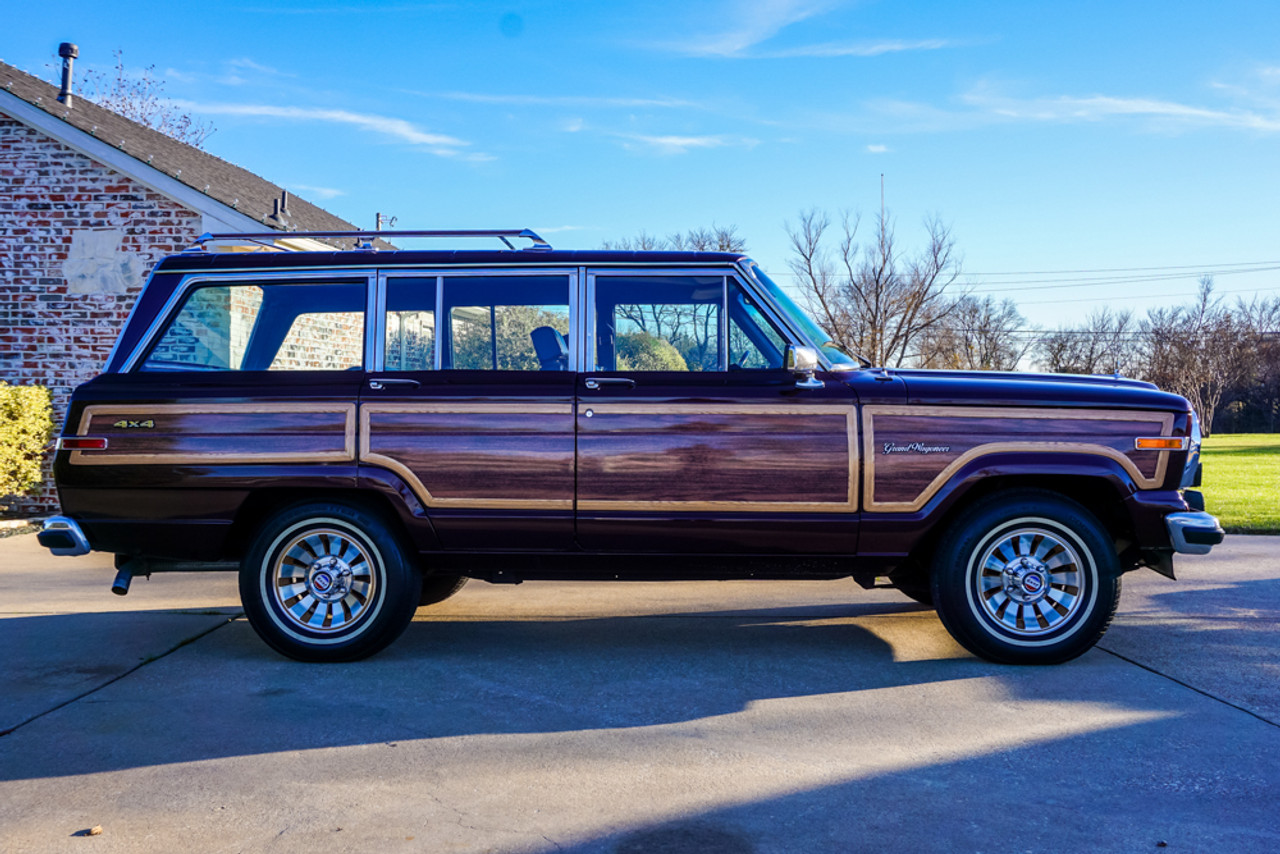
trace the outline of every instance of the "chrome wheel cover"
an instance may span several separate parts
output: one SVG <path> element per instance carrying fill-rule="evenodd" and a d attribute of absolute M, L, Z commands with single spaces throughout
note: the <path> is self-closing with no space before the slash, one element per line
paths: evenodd
<path fill-rule="evenodd" d="M 1061 534 L 1042 527 L 1020 525 L 997 533 L 979 553 L 971 580 L 982 615 L 1004 632 L 1021 637 L 1035 637 L 1052 633 L 1064 627 L 1081 608 L 1084 601 L 1086 566 L 1078 549 Z"/>
<path fill-rule="evenodd" d="M 372 560 L 371 549 L 348 532 L 329 527 L 308 528 L 290 538 L 275 553 L 267 586 L 284 618 L 295 627 L 314 633 L 327 634 L 348 631 L 368 614 L 377 594 L 377 579 Z"/>

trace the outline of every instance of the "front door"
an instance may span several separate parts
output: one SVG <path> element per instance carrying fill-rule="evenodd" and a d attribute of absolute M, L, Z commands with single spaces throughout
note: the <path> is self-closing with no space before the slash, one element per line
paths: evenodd
<path fill-rule="evenodd" d="M 787 340 L 732 272 L 617 272 L 601 270 L 587 274 L 585 365 L 578 378 L 577 459 L 578 542 L 585 550 L 622 552 L 787 553 L 853 554 L 857 547 L 857 428 L 853 393 L 835 379 L 819 389 L 801 389 L 782 363 Z"/>
<path fill-rule="evenodd" d="M 461 272 L 382 274 L 379 284 L 383 308 L 378 314 L 380 346 L 361 397 L 360 466 L 378 467 L 395 473 L 424 506 L 445 549 L 485 551 L 565 550 L 572 547 L 574 484 L 573 366 L 567 343 L 577 271 Z"/>

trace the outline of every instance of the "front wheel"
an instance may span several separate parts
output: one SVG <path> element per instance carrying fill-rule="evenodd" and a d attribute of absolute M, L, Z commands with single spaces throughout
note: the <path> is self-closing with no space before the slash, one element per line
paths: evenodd
<path fill-rule="evenodd" d="M 404 557 L 398 539 L 380 517 L 363 509 L 339 503 L 299 505 L 280 512 L 262 527 L 241 565 L 240 591 L 247 618 L 260 637 L 278 652 L 302 661 L 350 661 L 373 655 L 394 641 L 411 621 L 422 585 L 417 571 Z"/>
<path fill-rule="evenodd" d="M 1094 516 L 1078 503 L 1053 493 L 1031 490 L 991 497 L 957 519 L 939 544 L 933 574 L 933 594 L 940 620 L 956 640 L 972 652 L 991 661 L 1015 664 L 1053 664 L 1073 659 L 1091 648 L 1103 636 L 1117 608 L 1120 590 L 1119 565 L 1110 537 Z"/>

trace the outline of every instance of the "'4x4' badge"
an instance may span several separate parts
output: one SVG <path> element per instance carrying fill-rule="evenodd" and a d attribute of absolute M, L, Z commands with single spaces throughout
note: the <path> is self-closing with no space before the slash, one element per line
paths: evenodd
<path fill-rule="evenodd" d="M 155 428 L 154 420 L 150 419 L 138 421 L 139 420 L 122 420 L 112 423 L 113 427 L 122 429 Z"/>

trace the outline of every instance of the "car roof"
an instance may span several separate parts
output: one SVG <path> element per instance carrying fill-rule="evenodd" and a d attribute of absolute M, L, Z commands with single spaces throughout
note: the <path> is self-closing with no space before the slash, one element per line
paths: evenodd
<path fill-rule="evenodd" d="M 744 254 L 728 252 L 671 251 L 555 250 L 392 250 L 357 249 L 326 251 L 189 251 L 168 256 L 156 267 L 156 272 L 199 272 L 225 270 L 256 270 L 395 267 L 410 266 L 435 267 L 556 267 L 601 265 L 688 266 L 723 266 L 736 264 L 746 258 Z"/>

